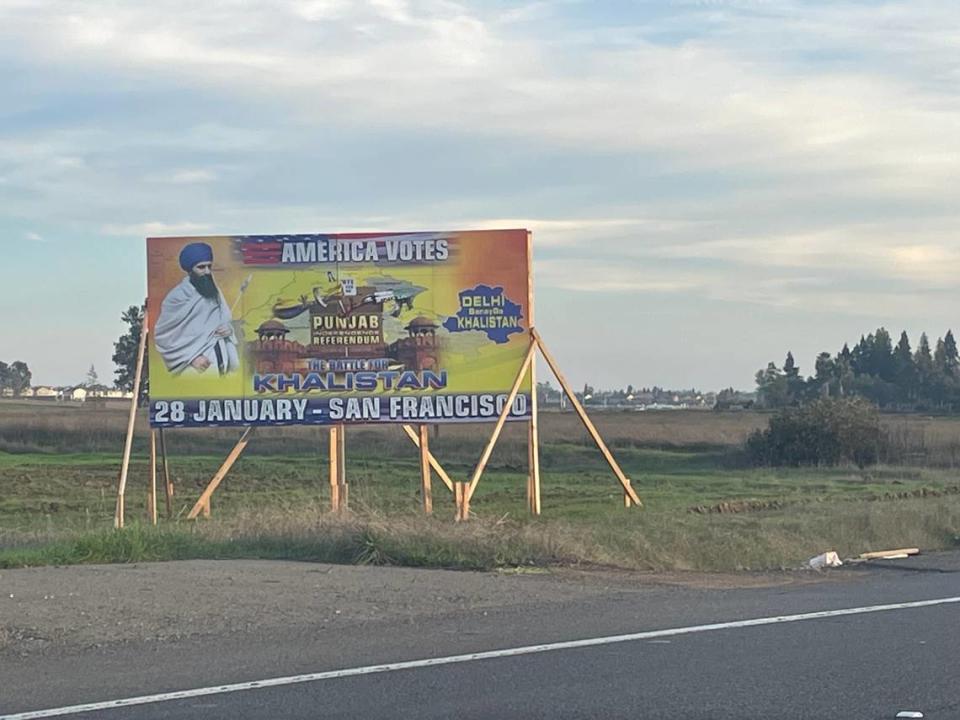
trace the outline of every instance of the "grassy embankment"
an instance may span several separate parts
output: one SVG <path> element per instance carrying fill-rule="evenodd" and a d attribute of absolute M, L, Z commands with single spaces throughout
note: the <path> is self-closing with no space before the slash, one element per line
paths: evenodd
<path fill-rule="evenodd" d="M 398 428 L 360 428 L 348 431 L 348 474 L 352 512 L 341 519 L 326 514 L 325 435 L 313 428 L 262 430 L 213 499 L 213 519 L 196 523 L 182 519 L 239 434 L 234 430 L 168 432 L 176 494 L 173 519 L 154 529 L 142 523 L 147 472 L 145 429 L 138 434 L 128 493 L 129 528 L 121 534 L 110 530 L 124 419 L 123 409 L 0 401 L 0 566 L 209 557 L 254 557 L 482 568 L 593 562 L 630 568 L 719 570 L 791 567 L 828 548 L 846 555 L 899 544 L 941 549 L 955 544 L 960 530 L 960 482 L 953 470 L 960 462 L 960 422 L 952 419 L 888 418 L 885 425 L 893 443 L 879 468 L 772 469 L 747 467 L 738 449 L 747 433 L 767 420 L 763 415 L 692 412 L 597 414 L 595 419 L 646 505 L 645 510 L 623 509 L 617 484 L 573 415 L 543 415 L 543 517 L 532 521 L 525 514 L 525 435 L 521 427 L 508 428 L 473 499 L 474 522 L 453 525 L 453 502 L 441 482 L 434 480 L 435 518 L 419 517 L 417 452 Z M 488 428 L 447 426 L 430 442 L 451 476 L 466 478 L 480 453 Z"/>

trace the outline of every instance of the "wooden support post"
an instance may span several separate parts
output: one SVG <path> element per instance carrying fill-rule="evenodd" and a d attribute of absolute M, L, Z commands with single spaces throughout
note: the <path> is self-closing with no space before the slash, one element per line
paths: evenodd
<path fill-rule="evenodd" d="M 538 425 L 538 407 L 536 361 L 535 356 L 529 368 L 531 391 L 531 418 L 528 424 L 528 462 L 527 503 L 530 514 L 536 516 L 540 515 L 541 510 L 539 438 Z M 527 281 L 527 320 L 530 328 L 535 327 L 534 282 L 533 271 L 533 257 L 532 234 L 528 232 L 526 245 L 528 274 Z M 531 345 L 535 341 L 531 335 Z"/>
<path fill-rule="evenodd" d="M 538 421 L 538 407 L 536 395 L 537 394 L 535 379 L 532 386 L 531 407 L 531 419 L 528 424 L 528 498 L 529 510 L 532 515 L 537 516 L 541 515 L 541 492 Z M 533 373 L 533 362 L 530 369 Z"/>
<path fill-rule="evenodd" d="M 162 465 L 162 469 L 165 492 L 166 510 L 166 515 L 167 519 L 172 519 L 172 501 L 174 494 L 174 485 L 170 478 L 167 451 L 166 452 L 165 438 L 163 428 L 158 428 L 159 448 Z"/>
<path fill-rule="evenodd" d="M 428 460 L 431 467 L 437 474 L 449 491 L 454 492 L 454 483 L 435 457 L 428 449 L 427 454 Z M 409 425 L 403 425 L 403 430 L 411 440 L 415 446 L 420 447 L 420 441 L 418 433 Z"/>
<path fill-rule="evenodd" d="M 423 512 L 428 515 L 432 514 L 431 466 L 429 460 L 429 429 L 427 425 L 420 424 L 419 427 L 419 447 L 421 478 L 421 497 Z"/>
<path fill-rule="evenodd" d="M 249 439 L 254 431 L 254 427 L 247 427 L 229 455 L 208 484 L 188 515 L 188 519 L 195 519 L 203 511 L 205 516 L 209 516 L 210 498 L 241 454 L 249 442 Z"/>
<path fill-rule="evenodd" d="M 152 525 L 157 525 L 158 521 L 157 500 L 157 430 L 151 430 L 150 437 L 150 482 L 147 507 L 148 511 L 148 518 Z"/>
<path fill-rule="evenodd" d="M 454 482 L 454 495 L 456 511 L 455 514 L 455 521 L 458 522 L 469 520 L 469 508 L 468 487 L 468 482 Z"/>
<path fill-rule="evenodd" d="M 469 520 L 470 512 L 470 494 L 468 491 L 468 483 L 462 481 L 461 485 L 463 486 L 462 495 L 463 498 L 461 512 L 463 521 Z"/>
<path fill-rule="evenodd" d="M 125 488 L 128 474 L 135 422 L 139 398 L 148 330 L 146 301 L 143 307 L 143 316 L 133 388 L 133 397 L 131 402 L 119 481 L 114 522 L 115 528 L 123 528 L 125 516 Z"/>
<path fill-rule="evenodd" d="M 468 505 L 500 434 L 508 416 L 512 410 L 512 407 L 524 378 L 533 360 L 537 344 L 531 342 L 524 360 L 518 373 L 498 419 L 490 439 L 487 444 L 475 470 L 465 494 L 465 504 Z"/>
<path fill-rule="evenodd" d="M 630 481 L 625 475 L 610 452 L 596 428 L 590 420 L 582 406 L 560 370 L 558 365 L 552 355 L 548 351 L 536 330 L 532 328 L 531 333 L 537 346 L 580 418 L 589 433 L 622 486 L 625 494 L 634 505 L 642 506 L 642 502 L 632 487 Z"/>
<path fill-rule="evenodd" d="M 342 508 L 341 497 L 341 485 L 339 476 L 340 468 L 339 454 L 340 450 L 340 426 L 334 425 L 329 427 L 329 477 L 331 509 L 332 512 L 340 512 Z"/>

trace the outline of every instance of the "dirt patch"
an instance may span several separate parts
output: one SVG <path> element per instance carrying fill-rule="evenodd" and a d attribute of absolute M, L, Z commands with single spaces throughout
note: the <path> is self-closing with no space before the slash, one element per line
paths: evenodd
<path fill-rule="evenodd" d="M 644 591 L 671 584 L 705 588 L 757 587 L 810 581 L 809 577 L 786 573 L 754 575 L 709 575 L 697 573 L 646 574 L 604 569 L 567 569 L 546 573 L 484 573 L 398 568 L 364 567 L 273 561 L 189 561 L 125 565 L 49 567 L 0 572 L 0 652 L 24 655 L 55 647 L 96 648 L 117 643 L 161 641 L 283 628 L 324 629 L 377 620 L 405 621 L 422 617 L 547 602 L 558 603 L 599 596 L 612 591 Z"/>

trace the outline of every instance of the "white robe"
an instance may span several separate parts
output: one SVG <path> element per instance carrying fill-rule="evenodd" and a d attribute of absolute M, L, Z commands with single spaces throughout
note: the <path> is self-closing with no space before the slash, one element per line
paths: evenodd
<path fill-rule="evenodd" d="M 223 374 L 239 369 L 240 364 L 236 338 L 233 332 L 232 315 L 223 295 L 219 292 L 219 300 L 203 297 L 192 284 L 188 275 L 166 295 L 162 303 L 154 334 L 155 345 L 169 371 L 174 374 L 179 374 L 191 368 L 191 363 L 200 356 L 206 357 L 211 365 L 206 372 L 217 373 L 219 368 L 217 353 L 218 346 L 223 365 Z M 226 337 L 217 337 L 216 332 L 221 325 L 231 327 L 231 334 Z"/>

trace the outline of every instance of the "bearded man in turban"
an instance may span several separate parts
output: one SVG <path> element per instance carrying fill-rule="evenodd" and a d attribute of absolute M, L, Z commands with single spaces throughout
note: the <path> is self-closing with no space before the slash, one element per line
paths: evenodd
<path fill-rule="evenodd" d="M 212 274 L 213 253 L 211 246 L 201 241 L 185 245 L 179 256 L 179 264 L 187 275 L 163 300 L 155 330 L 155 345 L 169 371 L 177 375 L 186 372 L 204 373 L 212 367 L 221 375 L 238 370 L 240 365 L 236 338 L 232 323 L 232 313 Z"/>

